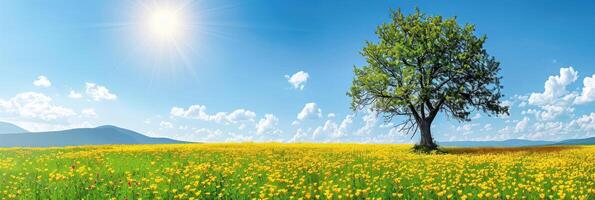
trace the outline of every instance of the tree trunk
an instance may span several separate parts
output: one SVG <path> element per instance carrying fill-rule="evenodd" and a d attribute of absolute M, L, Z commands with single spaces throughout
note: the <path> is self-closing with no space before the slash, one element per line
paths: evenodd
<path fill-rule="evenodd" d="M 431 127 L 431 122 L 422 122 L 417 124 L 420 130 L 421 134 L 420 141 L 419 145 L 430 149 L 437 149 L 437 145 L 435 144 L 431 134 L 431 132 L 430 125 Z"/>

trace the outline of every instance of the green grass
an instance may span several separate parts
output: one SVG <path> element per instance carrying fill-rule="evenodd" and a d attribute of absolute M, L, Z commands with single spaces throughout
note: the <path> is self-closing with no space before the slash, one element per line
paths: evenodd
<path fill-rule="evenodd" d="M 595 147 L 483 148 L 447 149 L 448 154 L 431 155 L 412 153 L 409 145 L 310 144 L 309 144 L 245 144 L 132 145 L 126 146 L 105 146 L 27 149 L 0 149 L 0 199 L 209 199 L 373 199 L 507 199 L 541 199 L 593 199 L 595 172 Z"/>

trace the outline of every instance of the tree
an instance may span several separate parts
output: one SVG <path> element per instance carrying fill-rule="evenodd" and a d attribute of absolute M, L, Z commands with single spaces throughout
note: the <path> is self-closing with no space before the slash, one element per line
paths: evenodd
<path fill-rule="evenodd" d="M 485 35 L 477 38 L 474 34 L 474 25 L 467 24 L 463 26 L 458 24 L 455 18 L 444 19 L 440 16 L 427 16 L 417 9 L 414 14 L 406 16 L 399 10 L 392 12 L 392 22 L 380 25 L 377 29 L 378 42 L 367 42 L 361 53 L 367 61 L 367 65 L 354 68 L 355 77 L 348 95 L 352 98 L 351 108 L 355 111 L 362 109 L 372 109 L 382 115 L 386 123 L 398 116 L 406 116 L 404 121 L 397 126 L 408 134 L 413 131 L 413 137 L 419 129 L 421 142 L 416 146 L 432 150 L 438 148 L 431 134 L 431 125 L 436 116 L 440 112 L 459 121 L 470 121 L 470 113 L 483 110 L 488 116 L 508 114 L 508 107 L 501 105 L 501 80 L 499 63 L 484 50 Z"/>

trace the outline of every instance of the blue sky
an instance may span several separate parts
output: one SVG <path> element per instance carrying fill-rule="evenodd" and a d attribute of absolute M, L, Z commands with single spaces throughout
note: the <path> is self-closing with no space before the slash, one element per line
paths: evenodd
<path fill-rule="evenodd" d="M 389 10 L 399 8 L 410 14 L 416 6 L 429 15 L 456 16 L 459 22 L 476 24 L 477 34 L 487 34 L 486 50 L 501 62 L 505 100 L 511 107 L 511 116 L 501 118 L 478 114 L 472 122 L 458 123 L 441 116 L 434 123 L 432 131 L 438 140 L 498 140 L 514 138 L 554 140 L 595 136 L 595 36 L 595 6 L 592 2 L 508 1 L 479 2 L 473 1 L 335 1 L 265 1 L 259 0 L 237 1 L 156 1 L 152 3 L 136 1 L 54 1 L 50 4 L 43 1 L 7 1 L 0 1 L 0 101 L 0 121 L 12 122 L 32 131 L 42 131 L 113 124 L 150 135 L 193 141 L 221 142 L 228 141 L 283 141 L 411 143 L 418 140 L 395 130 L 391 124 L 366 111 L 353 113 L 349 108 L 350 99 L 345 95 L 353 77 L 352 66 L 361 66 L 365 63 L 359 52 L 367 41 L 375 41 L 374 27 L 389 20 Z M 158 39 L 146 25 L 154 10 L 184 5 L 175 41 Z"/>

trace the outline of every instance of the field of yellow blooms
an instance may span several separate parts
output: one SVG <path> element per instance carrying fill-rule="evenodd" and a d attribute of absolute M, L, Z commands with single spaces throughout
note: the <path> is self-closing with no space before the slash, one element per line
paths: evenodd
<path fill-rule="evenodd" d="M 16 148 L 0 149 L 0 199 L 237 199 L 595 199 L 595 146 L 568 147 L 447 149 L 449 154 L 433 155 L 410 153 L 411 145 L 318 144 L 281 144 L 245 143 L 239 144 L 126 145 L 52 148 Z"/>

